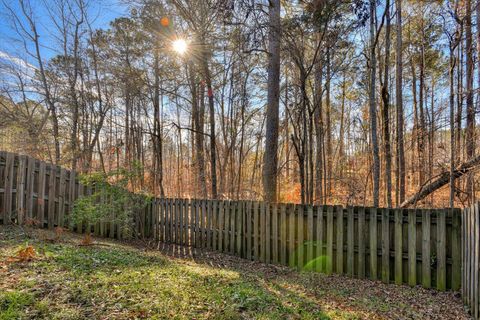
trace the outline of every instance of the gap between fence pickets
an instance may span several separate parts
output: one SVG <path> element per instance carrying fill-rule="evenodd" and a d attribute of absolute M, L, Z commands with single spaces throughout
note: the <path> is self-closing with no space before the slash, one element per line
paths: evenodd
<path fill-rule="evenodd" d="M 343 274 L 361 278 L 379 279 L 385 282 L 405 283 L 444 290 L 452 288 L 459 289 L 461 284 L 468 285 L 461 271 L 462 256 L 457 252 L 461 249 L 473 248 L 473 260 L 469 253 L 463 255 L 463 264 L 474 262 L 469 273 L 478 284 L 478 236 L 464 238 L 464 247 L 460 242 L 467 228 L 478 230 L 480 219 L 472 220 L 473 225 L 466 228 L 460 223 L 460 210 L 438 209 L 392 209 L 363 207 L 317 206 L 293 204 L 273 204 L 255 201 L 181 199 L 154 199 L 155 205 L 150 205 L 137 217 L 135 224 L 137 234 L 150 237 L 156 235 L 162 241 L 210 249 L 264 262 L 287 265 L 296 268 Z M 37 219 L 42 227 L 66 226 L 73 202 L 84 194 L 91 194 L 92 190 L 78 183 L 76 173 L 32 158 L 0 151 L 0 166 L 4 168 L 0 188 L 3 195 L 3 208 L 1 218 L 3 223 L 22 222 L 26 219 Z M 95 232 L 112 237 L 122 238 L 122 228 L 114 223 L 91 226 L 80 223 L 73 228 L 79 232 Z M 465 299 L 478 304 L 478 285 L 464 292 Z M 473 306 L 472 310 L 478 313 L 480 308 Z M 478 213 L 478 205 L 470 211 Z"/>

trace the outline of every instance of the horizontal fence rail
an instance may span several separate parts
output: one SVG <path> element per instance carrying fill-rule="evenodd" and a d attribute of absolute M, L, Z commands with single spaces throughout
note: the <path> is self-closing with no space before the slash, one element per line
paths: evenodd
<path fill-rule="evenodd" d="M 362 207 L 320 206 L 292 204 L 274 204 L 252 201 L 209 200 L 153 198 L 145 209 L 134 217 L 133 226 L 137 235 L 156 239 L 163 242 L 208 249 L 238 256 L 247 259 L 288 266 L 304 270 L 342 274 L 360 278 L 377 279 L 387 283 L 418 285 L 439 290 L 460 289 L 462 278 L 462 247 L 462 235 L 461 211 L 457 209 L 393 209 Z M 92 189 L 84 186 L 78 182 L 75 172 L 28 157 L 0 151 L 0 224 L 17 223 L 22 224 L 30 219 L 37 221 L 43 228 L 67 227 L 74 201 L 78 198 L 92 193 Z M 78 232 L 91 232 L 105 237 L 122 238 L 121 227 L 111 219 L 92 225 L 76 225 L 73 229 Z"/>

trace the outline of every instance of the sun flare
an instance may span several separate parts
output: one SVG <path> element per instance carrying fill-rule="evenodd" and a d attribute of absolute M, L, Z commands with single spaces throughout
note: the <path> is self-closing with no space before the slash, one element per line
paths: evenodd
<path fill-rule="evenodd" d="M 183 39 L 178 39 L 173 41 L 172 46 L 174 51 L 180 54 L 184 54 L 187 50 L 188 44 L 187 46 L 187 42 Z"/>

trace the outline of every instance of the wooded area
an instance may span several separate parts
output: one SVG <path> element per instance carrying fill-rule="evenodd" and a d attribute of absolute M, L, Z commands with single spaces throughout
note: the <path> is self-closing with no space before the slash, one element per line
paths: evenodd
<path fill-rule="evenodd" d="M 476 0 L 435 1 L 382 0 L 241 1 L 221 0 L 127 0 L 128 13 L 111 21 L 107 27 L 96 27 L 98 13 L 90 2 L 82 0 L 35 1 L 16 0 L 2 2 L 1 7 L 12 32 L 0 47 L 0 149 L 30 155 L 83 173 L 128 168 L 137 163 L 143 167 L 143 177 L 131 181 L 131 191 L 146 191 L 156 196 L 279 201 L 309 204 L 333 204 L 394 207 L 419 206 L 438 207 L 471 205 L 478 193 L 478 129 L 476 123 L 480 98 L 480 5 Z"/>

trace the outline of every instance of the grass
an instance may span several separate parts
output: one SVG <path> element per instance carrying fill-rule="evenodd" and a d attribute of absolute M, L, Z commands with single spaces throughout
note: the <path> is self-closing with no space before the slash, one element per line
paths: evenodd
<path fill-rule="evenodd" d="M 466 319 L 460 299 L 451 293 L 438 293 L 417 288 L 390 286 L 377 282 L 355 280 L 337 276 L 328 277 L 320 274 L 295 272 L 285 268 L 246 261 L 225 255 L 203 252 L 193 256 L 179 257 L 172 256 L 173 247 L 168 247 L 170 254 L 163 253 L 158 250 L 145 250 L 137 245 L 97 239 L 97 245 L 87 247 L 78 245 L 80 239 L 78 235 L 67 233 L 58 241 L 50 241 L 54 236 L 44 230 L 24 230 L 17 227 L 0 227 L 0 261 L 6 261 L 20 249 L 32 244 L 38 255 L 33 261 L 5 263 L 0 268 L 0 319 L 320 319 L 447 318 Z M 418 303 L 420 298 L 427 302 L 423 304 Z"/>

